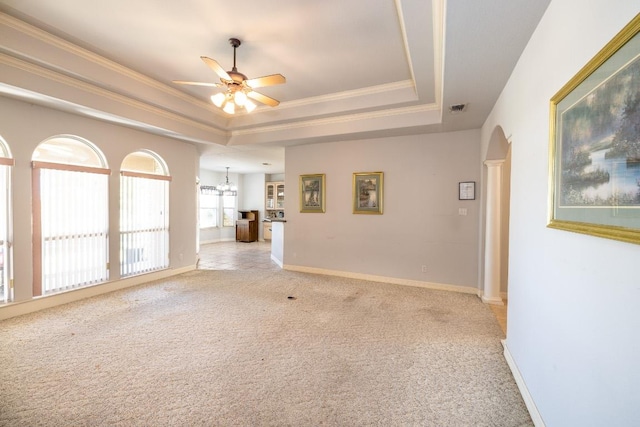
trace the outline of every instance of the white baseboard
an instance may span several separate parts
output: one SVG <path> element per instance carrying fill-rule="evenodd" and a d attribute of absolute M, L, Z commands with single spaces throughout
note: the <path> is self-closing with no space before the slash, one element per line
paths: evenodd
<path fill-rule="evenodd" d="M 496 299 L 496 305 L 505 305 L 508 300 L 508 293 L 506 292 L 500 292 L 500 299 L 499 303 Z M 483 302 L 491 304 L 491 302 L 487 301 L 485 301 L 485 299 L 483 295 L 483 290 L 478 288 L 477 292 L 477 297 L 484 301 Z"/>
<path fill-rule="evenodd" d="M 188 272 L 196 269 L 195 264 L 190 266 L 173 269 L 168 269 L 109 282 L 103 283 L 46 296 L 38 297 L 27 301 L 21 302 L 10 303 L 0 306 L 0 320 L 22 315 L 57 306 L 126 288 Z"/>
<path fill-rule="evenodd" d="M 277 264 L 280 268 L 283 268 L 283 264 L 281 260 L 280 260 L 272 254 L 271 255 L 271 260 Z"/>
<path fill-rule="evenodd" d="M 464 293 L 476 294 L 479 290 L 476 288 L 454 285 L 420 281 L 414 280 L 389 277 L 358 273 L 323 269 L 319 268 L 293 265 L 284 265 L 282 268 L 286 270 L 325 275 L 357 279 L 378 282 L 426 288 L 430 289 L 450 291 Z"/>
<path fill-rule="evenodd" d="M 482 302 L 488 304 L 504 306 L 504 303 L 501 297 L 487 297 L 483 295 L 481 298 Z"/>
<path fill-rule="evenodd" d="M 510 369 L 531 417 L 536 427 L 545 427 L 545 424 L 540 413 L 539 412 L 522 376 L 507 346 L 506 340 L 501 340 L 504 348 L 504 356 Z"/>

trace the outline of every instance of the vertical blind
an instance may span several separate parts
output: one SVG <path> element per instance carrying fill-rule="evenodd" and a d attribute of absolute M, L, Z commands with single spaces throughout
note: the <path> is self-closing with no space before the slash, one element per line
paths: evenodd
<path fill-rule="evenodd" d="M 48 169 L 42 168 L 40 172 L 40 201 L 42 276 L 42 294 L 48 294 L 106 281 L 108 277 L 108 175 L 103 173 L 93 173 L 69 170 Z"/>
<path fill-rule="evenodd" d="M 199 201 L 199 228 L 217 227 L 218 223 L 217 214 L 218 210 L 217 209 L 219 201 L 218 191 L 212 186 L 200 186 Z"/>
<path fill-rule="evenodd" d="M 121 276 L 128 276 L 168 268 L 169 264 L 169 224 L 168 207 L 169 185 L 168 176 L 141 176 L 141 174 L 122 172 L 120 194 L 120 258 Z"/>
<path fill-rule="evenodd" d="M 12 294 L 10 285 L 11 271 L 11 248 L 9 235 L 10 227 L 9 191 L 10 185 L 10 176 L 11 166 L 13 163 L 13 159 L 2 158 L 0 164 L 0 270 L 0 303 L 8 302 L 12 300 Z"/>

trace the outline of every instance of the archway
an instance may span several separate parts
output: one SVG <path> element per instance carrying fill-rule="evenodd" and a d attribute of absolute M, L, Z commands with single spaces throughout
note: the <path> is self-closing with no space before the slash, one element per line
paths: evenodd
<path fill-rule="evenodd" d="M 500 305 L 504 304 L 503 300 L 507 299 L 508 287 L 509 228 L 509 220 L 511 161 L 511 146 L 502 129 L 499 125 L 494 130 L 490 139 L 485 160 L 485 196 L 484 253 L 484 274 L 482 298 L 485 303 Z"/>

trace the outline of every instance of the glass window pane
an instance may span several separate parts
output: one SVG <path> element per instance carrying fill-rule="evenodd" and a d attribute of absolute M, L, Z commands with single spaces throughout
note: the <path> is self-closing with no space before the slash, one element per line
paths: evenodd
<path fill-rule="evenodd" d="M 101 282 L 108 280 L 108 175 L 50 169 L 40 169 L 41 235 L 42 269 L 42 294 L 48 294 Z"/>
<path fill-rule="evenodd" d="M 203 208 L 216 208 L 218 204 L 219 196 L 214 195 L 202 194 L 200 196 L 200 207 Z"/>
<path fill-rule="evenodd" d="M 200 208 L 200 215 L 199 220 L 200 224 L 200 228 L 204 228 L 215 227 L 217 226 L 217 209 L 213 208 Z"/>
<path fill-rule="evenodd" d="M 121 275 L 127 276 L 149 272 L 169 267 L 169 219 L 168 212 L 169 182 L 165 180 L 121 175 L 120 237 L 121 249 L 120 257 Z"/>
<path fill-rule="evenodd" d="M 9 217 L 10 215 L 8 201 L 8 191 L 10 183 L 10 166 L 4 165 L 0 165 L 0 303 L 9 302 L 12 300 L 12 293 L 9 284 L 9 263 L 11 262 L 8 238 L 9 238 Z M 0 147 L 3 145 L 0 139 Z"/>
<path fill-rule="evenodd" d="M 226 208 L 235 208 L 236 201 L 236 197 L 238 196 L 232 195 L 226 195 L 224 196 L 223 197 L 223 206 Z"/>
<path fill-rule="evenodd" d="M 230 227 L 235 226 L 236 215 L 235 210 L 236 204 L 236 200 L 237 196 L 233 195 L 225 195 L 222 197 L 223 209 L 223 227 Z"/>
<path fill-rule="evenodd" d="M 167 175 L 166 169 L 156 156 L 155 156 L 149 152 L 142 151 L 138 151 L 128 155 L 122 162 L 121 170 L 133 172 L 139 172 L 158 175 Z"/>
<path fill-rule="evenodd" d="M 32 160 L 36 161 L 40 161 L 64 164 L 105 168 L 107 164 L 97 148 L 89 142 L 80 138 L 71 136 L 57 136 L 46 140 L 39 145 L 34 151 Z"/>
<path fill-rule="evenodd" d="M 226 227 L 231 227 L 235 225 L 235 209 L 231 208 L 224 208 L 223 213 L 223 226 Z"/>

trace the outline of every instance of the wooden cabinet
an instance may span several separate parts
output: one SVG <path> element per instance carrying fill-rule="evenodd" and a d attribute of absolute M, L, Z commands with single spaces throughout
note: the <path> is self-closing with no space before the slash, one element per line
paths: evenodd
<path fill-rule="evenodd" d="M 236 222 L 236 240 L 243 242 L 252 242 L 258 240 L 258 210 L 253 210 L 251 211 L 239 211 L 240 218 Z"/>
<path fill-rule="evenodd" d="M 284 210 L 284 183 L 276 183 L 276 208 L 280 210 Z"/>
<path fill-rule="evenodd" d="M 267 182 L 265 192 L 266 196 L 265 201 L 265 210 L 267 218 L 284 218 L 284 203 L 285 199 L 284 186 L 284 182 Z"/>
<path fill-rule="evenodd" d="M 263 222 L 263 239 L 266 240 L 271 240 L 272 236 L 272 223 L 270 222 Z"/>
<path fill-rule="evenodd" d="M 265 209 L 267 210 L 271 210 L 275 209 L 275 183 L 268 182 L 270 183 L 266 183 L 266 194 Z"/>

